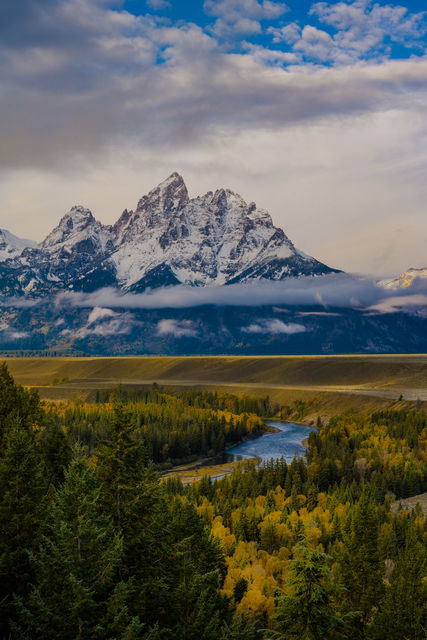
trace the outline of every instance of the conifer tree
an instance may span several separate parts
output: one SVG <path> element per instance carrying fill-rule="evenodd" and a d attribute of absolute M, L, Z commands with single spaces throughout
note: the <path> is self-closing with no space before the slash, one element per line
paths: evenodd
<path fill-rule="evenodd" d="M 427 549 L 417 538 L 413 524 L 409 529 L 404 548 L 400 552 L 395 566 L 391 576 L 390 584 L 386 589 L 385 601 L 383 608 L 375 618 L 373 637 L 377 640 L 425 640 L 427 628 L 427 584 L 425 580 L 427 565 Z"/>
<path fill-rule="evenodd" d="M 295 548 L 295 554 L 290 566 L 289 576 L 284 590 L 279 598 L 275 615 L 273 616 L 274 624 L 274 630 L 266 633 L 266 639 L 301 640 L 331 640 L 344 637 L 344 620 L 334 613 L 333 600 L 336 594 L 336 589 L 330 581 L 329 557 L 318 549 L 313 549 L 307 540 L 303 539 Z"/>
<path fill-rule="evenodd" d="M 351 519 L 343 536 L 344 549 L 340 559 L 341 577 L 345 590 L 343 597 L 348 611 L 359 611 L 359 617 L 354 622 L 352 630 L 354 638 L 366 638 L 367 628 L 371 621 L 374 612 L 383 592 L 383 587 L 378 548 L 378 518 L 376 508 L 370 501 L 367 493 L 363 493 L 359 501 L 352 510 Z"/>
<path fill-rule="evenodd" d="M 10 427 L 17 425 L 28 427 L 33 424 L 39 423 L 43 415 L 38 394 L 36 390 L 32 389 L 28 391 L 21 386 L 16 384 L 8 370 L 6 363 L 0 364 L 0 445 L 1 445 Z"/>
<path fill-rule="evenodd" d="M 0 631 L 1 637 L 8 637 L 9 622 L 14 615 L 13 599 L 17 596 L 27 597 L 29 584 L 33 577 L 32 567 L 28 555 L 37 550 L 45 506 L 46 483 L 43 477 L 39 453 L 36 447 L 36 438 L 34 432 L 18 424 L 9 427 L 4 444 L 5 449 L 0 460 Z"/>
<path fill-rule="evenodd" d="M 34 583 L 27 599 L 20 598 L 17 603 L 19 618 L 15 628 L 15 635 L 34 639 L 47 640 L 57 638 L 73 640 L 80 638 L 109 638 L 112 625 L 118 639 L 134 624 L 127 613 L 124 599 L 119 597 L 124 588 L 124 584 L 118 586 L 116 575 L 122 552 L 122 542 L 120 536 L 115 533 L 110 519 L 99 512 L 99 490 L 94 472 L 90 468 L 77 450 L 66 474 L 63 486 L 56 491 L 49 508 L 45 533 L 38 553 L 31 556 L 36 570 Z M 109 619 L 110 611 L 114 611 L 114 620 Z"/>

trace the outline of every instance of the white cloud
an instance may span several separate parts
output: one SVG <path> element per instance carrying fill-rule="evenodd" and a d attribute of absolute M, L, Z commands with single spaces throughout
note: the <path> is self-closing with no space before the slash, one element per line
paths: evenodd
<path fill-rule="evenodd" d="M 17 340 L 25 338 L 29 336 L 29 333 L 24 331 L 13 331 L 10 333 L 10 337 L 15 340 Z"/>
<path fill-rule="evenodd" d="M 274 335 L 279 334 L 292 335 L 298 333 L 306 332 L 306 326 L 296 323 L 285 323 L 278 319 L 273 318 L 271 319 L 262 319 L 245 327 L 241 330 L 247 333 L 273 334 Z"/>
<path fill-rule="evenodd" d="M 264 20 L 273 20 L 278 18 L 288 11 L 288 7 L 282 2 L 272 2 L 268 0 L 205 0 L 204 5 L 205 12 L 217 18 L 211 30 L 214 35 L 220 38 L 230 38 L 242 35 L 252 35 L 261 33 L 262 29 L 261 22 Z"/>
<path fill-rule="evenodd" d="M 98 307 L 94 307 L 90 314 L 89 313 L 87 324 L 90 325 L 102 319 L 109 317 L 113 317 L 117 315 L 113 310 L 106 308 Z"/>
<path fill-rule="evenodd" d="M 354 306 L 353 300 L 357 300 L 357 306 L 368 306 L 376 303 L 391 294 L 371 280 L 349 276 L 344 274 L 332 274 L 319 277 L 311 277 L 291 278 L 277 282 L 265 280 L 248 283 L 220 286 L 195 287 L 182 285 L 151 290 L 140 294 L 123 293 L 115 289 L 107 288 L 90 293 L 68 292 L 59 294 L 56 299 L 56 305 L 87 307 L 108 305 L 113 308 L 144 308 L 148 309 L 165 308 L 184 308 L 205 305 L 253 306 L 273 304 L 334 306 L 346 308 Z M 175 326 L 173 321 L 161 320 L 160 331 L 167 331 Z M 194 332 L 195 326 L 189 321 L 180 327 Z"/>
<path fill-rule="evenodd" d="M 309 24 L 300 27 L 296 22 L 282 27 L 270 27 L 268 31 L 273 37 L 275 43 L 284 42 L 292 46 L 294 51 L 300 55 L 301 63 L 304 59 L 319 62 L 334 62 L 338 64 L 352 64 L 361 59 L 381 60 L 390 53 L 392 43 L 397 43 L 406 47 L 418 49 L 418 54 L 426 51 L 421 39 L 427 31 L 426 12 L 410 13 L 406 7 L 387 5 L 382 6 L 370 0 L 356 0 L 352 2 L 319 2 L 314 4 L 309 13 L 327 28 L 335 30 L 333 34 Z"/>
<path fill-rule="evenodd" d="M 182 320 L 182 321 L 171 319 L 163 319 L 158 322 L 157 327 L 157 334 L 162 336 L 165 335 L 172 335 L 176 337 L 197 337 L 197 332 L 195 324 L 189 320 Z"/>
<path fill-rule="evenodd" d="M 368 310 L 369 311 L 380 313 L 394 313 L 398 311 L 403 311 L 412 312 L 417 308 L 427 308 L 427 294 L 413 294 L 415 295 L 399 296 L 395 296 L 381 301 L 377 304 L 371 306 Z"/>
<path fill-rule="evenodd" d="M 136 324 L 132 313 L 126 312 L 120 314 L 111 310 L 96 305 L 89 314 L 87 323 L 79 329 L 75 331 L 63 330 L 63 335 L 71 334 L 74 338 L 81 339 L 91 335 L 98 336 L 107 336 L 127 334 L 131 332 Z"/>

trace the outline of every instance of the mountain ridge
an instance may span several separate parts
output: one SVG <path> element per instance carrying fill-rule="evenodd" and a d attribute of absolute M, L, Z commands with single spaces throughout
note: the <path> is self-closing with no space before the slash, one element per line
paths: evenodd
<path fill-rule="evenodd" d="M 21 252 L 17 249 L 4 253 L 5 259 L 0 260 L 0 292 L 4 295 L 38 296 L 62 290 L 90 291 L 107 286 L 113 286 L 124 291 L 143 291 L 148 288 L 181 284 L 197 286 L 220 285 L 264 279 L 281 280 L 292 276 L 321 275 L 340 271 L 326 265 L 297 249 L 281 228 L 275 227 L 269 213 L 254 203 L 248 203 L 238 194 L 228 189 L 219 189 L 191 199 L 182 176 L 175 172 L 139 200 L 134 211 L 125 209 L 114 225 L 104 225 L 95 218 L 90 210 L 80 205 L 74 206 L 61 219 L 56 227 L 36 246 L 24 246 Z"/>

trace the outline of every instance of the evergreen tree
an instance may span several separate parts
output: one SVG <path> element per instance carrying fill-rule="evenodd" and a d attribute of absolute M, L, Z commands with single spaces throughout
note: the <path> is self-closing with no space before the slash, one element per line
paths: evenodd
<path fill-rule="evenodd" d="M 29 584 L 33 577 L 33 571 L 29 558 L 29 554 L 36 551 L 39 543 L 41 523 L 44 516 L 46 484 L 42 474 L 42 469 L 34 432 L 20 425 L 9 427 L 5 440 L 3 455 L 0 459 L 0 627 L 1 637 L 8 637 L 9 622 L 14 616 L 13 597 L 18 596 L 27 597 Z"/>
<path fill-rule="evenodd" d="M 266 638 L 293 640 L 331 640 L 344 636 L 344 621 L 334 613 L 333 600 L 336 594 L 336 590 L 330 581 L 329 557 L 320 550 L 311 548 L 307 540 L 302 540 L 295 548 L 295 554 L 290 566 L 289 575 L 285 589 L 279 598 L 275 615 L 273 616 L 274 624 L 274 631 L 267 632 Z"/>
<path fill-rule="evenodd" d="M 376 508 L 370 501 L 367 493 L 363 493 L 359 501 L 352 511 L 351 518 L 347 525 L 347 530 L 343 536 L 344 549 L 340 558 L 341 574 L 342 581 L 345 588 L 344 599 L 348 611 L 359 611 L 359 618 L 354 623 L 352 630 L 354 638 L 366 638 L 367 628 L 371 621 L 375 609 L 382 595 L 383 587 L 378 548 L 378 518 Z"/>
<path fill-rule="evenodd" d="M 18 424 L 25 427 L 39 423 L 43 415 L 38 394 L 36 390 L 32 389 L 28 391 L 23 389 L 21 385 L 16 385 L 8 370 L 6 363 L 0 364 L 0 445 L 2 445 L 9 428 Z"/>
<path fill-rule="evenodd" d="M 45 421 L 45 426 L 40 444 L 40 451 L 43 465 L 47 480 L 47 488 L 53 487 L 57 487 L 63 482 L 66 470 L 71 460 L 72 454 L 70 443 L 62 427 L 55 421 L 47 426 Z"/>
<path fill-rule="evenodd" d="M 425 640 L 427 627 L 427 586 L 425 579 L 427 564 L 427 551 L 424 545 L 417 540 L 415 529 L 412 525 L 408 532 L 405 546 L 400 552 L 392 574 L 390 584 L 386 590 L 384 606 L 375 618 L 373 637 L 377 640 Z"/>
<path fill-rule="evenodd" d="M 260 636 L 258 626 L 255 620 L 251 617 L 235 614 L 230 625 L 229 626 L 226 622 L 223 628 L 220 640 L 257 640 Z"/>
<path fill-rule="evenodd" d="M 110 519 L 99 512 L 99 491 L 94 473 L 88 466 L 84 458 L 77 452 L 65 476 L 64 484 L 55 494 L 49 509 L 45 533 L 42 540 L 39 553 L 31 557 L 35 566 L 35 581 L 27 599 L 18 599 L 19 619 L 15 628 L 15 635 L 35 639 L 45 640 L 57 638 L 73 640 L 81 638 L 109 638 L 112 625 L 117 637 L 129 631 L 129 625 L 135 624 L 127 614 L 124 598 L 118 596 L 125 590 L 122 583 L 119 588 L 115 580 L 122 552 L 122 541 L 114 530 Z M 114 620 L 109 620 L 109 611 L 114 611 Z"/>
<path fill-rule="evenodd" d="M 219 593 L 226 571 L 223 555 L 217 541 L 211 537 L 207 528 L 192 505 L 176 499 L 172 504 L 170 512 L 170 555 L 173 559 L 173 567 L 169 566 L 169 578 L 173 581 L 170 587 L 173 591 L 173 605 L 171 609 L 177 619 L 172 628 L 172 637 L 193 640 L 218 640 L 223 623 L 229 616 L 229 600 Z"/>
<path fill-rule="evenodd" d="M 115 531 L 123 541 L 123 554 L 120 561 L 119 572 L 122 579 L 132 578 L 133 589 L 130 595 L 129 606 L 132 614 L 146 620 L 156 620 L 157 604 L 161 610 L 167 598 L 165 592 L 164 571 L 168 556 L 167 539 L 167 507 L 161 498 L 159 483 L 155 474 L 145 466 L 146 460 L 145 451 L 141 443 L 135 436 L 131 412 L 121 404 L 116 404 L 110 431 L 110 439 L 101 447 L 98 458 L 98 476 L 100 484 L 100 503 L 102 509 L 112 520 Z"/>

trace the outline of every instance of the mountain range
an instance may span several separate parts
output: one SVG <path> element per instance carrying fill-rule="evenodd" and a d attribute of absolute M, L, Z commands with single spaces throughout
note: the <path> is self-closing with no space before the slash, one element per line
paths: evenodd
<path fill-rule="evenodd" d="M 275 227 L 269 214 L 226 188 L 191 199 L 181 175 L 174 173 L 138 201 L 135 211 L 125 210 L 114 225 L 102 225 L 85 206 L 73 206 L 41 243 L 18 238 L 6 230 L 0 230 L 0 352 L 6 355 L 53 355 L 222 354 L 421 353 L 427 352 L 427 269 L 411 269 L 397 278 L 379 281 L 355 278 L 326 265 L 296 248 L 281 228 Z"/>
<path fill-rule="evenodd" d="M 274 226 L 270 215 L 252 203 L 248 204 L 237 194 L 227 189 L 222 189 L 191 199 L 183 179 L 178 173 L 174 173 L 154 189 L 140 199 L 134 211 L 125 210 L 114 225 L 108 226 L 97 221 L 90 210 L 81 206 L 74 206 L 40 244 L 17 238 L 5 230 L 0 232 L 0 293 L 9 296 L 34 296 L 47 295 L 63 290 L 89 292 L 108 286 L 131 292 L 140 292 L 150 288 L 181 284 L 198 286 L 231 284 L 262 279 L 279 280 L 292 276 L 321 275 L 337 271 L 298 250 L 281 229 Z"/>

